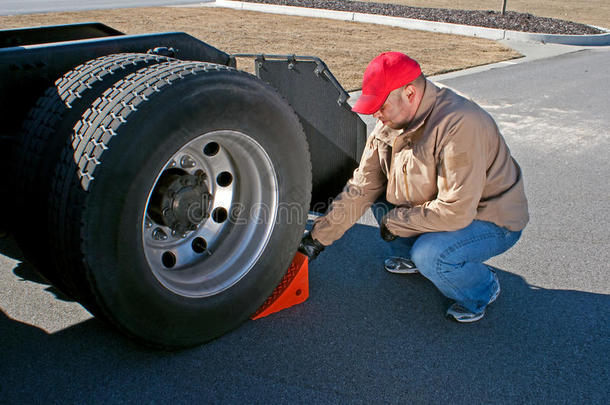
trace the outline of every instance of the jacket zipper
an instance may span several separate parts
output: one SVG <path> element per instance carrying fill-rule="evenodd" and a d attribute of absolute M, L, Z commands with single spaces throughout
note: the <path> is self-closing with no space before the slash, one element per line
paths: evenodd
<path fill-rule="evenodd" d="M 411 202 L 407 177 L 406 173 L 407 173 L 406 163 L 404 163 L 402 169 L 404 176 L 404 180 L 406 192 L 406 196 L 408 201 Z"/>
<path fill-rule="evenodd" d="M 406 192 L 407 202 L 411 202 L 408 184 L 407 182 L 406 169 L 406 163 L 404 163 L 402 169 L 404 176 L 404 180 Z M 394 162 L 396 153 L 395 154 L 396 149 L 395 148 L 396 142 L 398 139 L 398 137 L 396 137 L 393 142 L 392 149 L 392 153 L 390 169 L 394 166 L 395 166 Z"/>
<path fill-rule="evenodd" d="M 448 186 L 446 174 L 447 173 L 444 161 L 444 156 L 441 156 L 440 158 L 439 169 L 439 176 L 443 178 L 443 184 L 446 192 L 448 190 Z"/>

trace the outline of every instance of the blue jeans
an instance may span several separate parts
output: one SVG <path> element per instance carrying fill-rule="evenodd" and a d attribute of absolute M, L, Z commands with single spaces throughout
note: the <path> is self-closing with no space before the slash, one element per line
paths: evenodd
<path fill-rule="evenodd" d="M 425 233 L 414 237 L 404 238 L 399 237 L 389 243 L 392 255 L 412 259 L 421 274 L 431 281 L 443 294 L 473 312 L 483 311 L 494 291 L 492 269 L 483 262 L 506 251 L 516 243 L 521 235 L 521 231 L 514 232 L 486 221 L 474 220 L 470 225 L 457 231 Z M 371 208 L 378 223 L 394 206 L 386 201 L 377 201 Z"/>

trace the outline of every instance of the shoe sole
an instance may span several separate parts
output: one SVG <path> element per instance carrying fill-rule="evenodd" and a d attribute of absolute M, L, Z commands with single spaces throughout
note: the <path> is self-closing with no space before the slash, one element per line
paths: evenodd
<path fill-rule="evenodd" d="M 398 270 L 392 270 L 385 267 L 384 267 L 386 271 L 391 273 L 398 274 L 415 274 L 420 272 L 416 269 Z"/>
<path fill-rule="evenodd" d="M 475 317 L 466 319 L 460 319 L 451 314 L 447 314 L 446 317 L 449 318 L 453 319 L 458 322 L 461 323 L 470 323 L 478 321 L 484 317 L 485 313 L 484 311 L 480 316 Z"/>

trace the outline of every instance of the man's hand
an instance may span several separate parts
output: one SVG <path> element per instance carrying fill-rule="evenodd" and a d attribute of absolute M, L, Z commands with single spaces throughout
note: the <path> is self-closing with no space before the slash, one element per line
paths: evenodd
<path fill-rule="evenodd" d="M 314 260 L 318 255 L 318 254 L 324 250 L 324 245 L 312 238 L 310 232 L 307 232 L 303 237 L 301 241 L 299 246 L 298 251 L 308 256 L 309 260 L 310 261 Z"/>
<path fill-rule="evenodd" d="M 382 239 L 387 242 L 391 242 L 397 238 L 397 236 L 391 233 L 387 227 L 386 223 L 388 219 L 384 216 L 382 219 L 380 226 L 380 234 Z"/>

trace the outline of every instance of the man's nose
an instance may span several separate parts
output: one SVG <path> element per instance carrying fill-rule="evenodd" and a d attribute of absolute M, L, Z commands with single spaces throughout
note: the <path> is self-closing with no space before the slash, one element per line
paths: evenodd
<path fill-rule="evenodd" d="M 379 119 L 381 116 L 380 110 L 376 111 L 374 114 L 373 112 L 373 116 L 375 119 Z"/>

